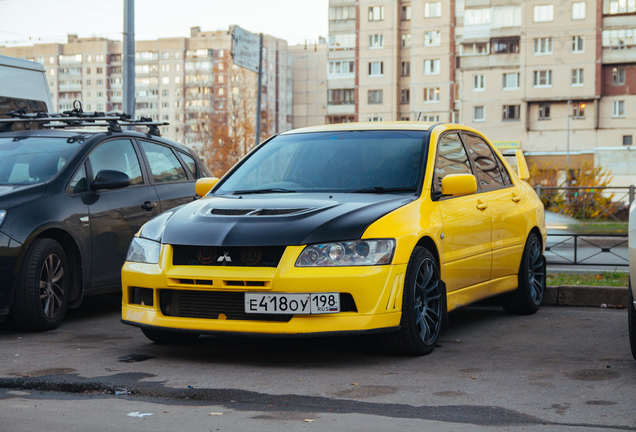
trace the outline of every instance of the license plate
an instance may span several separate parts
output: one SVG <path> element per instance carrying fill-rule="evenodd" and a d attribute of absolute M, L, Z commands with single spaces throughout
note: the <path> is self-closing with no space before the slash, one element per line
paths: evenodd
<path fill-rule="evenodd" d="M 259 314 L 320 314 L 337 313 L 340 311 L 339 298 L 339 293 L 335 292 L 328 293 L 296 293 L 292 294 L 282 293 L 245 293 L 245 312 Z"/>

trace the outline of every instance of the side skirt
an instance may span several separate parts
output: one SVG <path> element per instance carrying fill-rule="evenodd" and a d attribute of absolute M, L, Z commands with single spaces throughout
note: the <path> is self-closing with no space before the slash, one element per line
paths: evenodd
<path fill-rule="evenodd" d="M 518 285 L 518 275 L 512 275 L 488 281 L 468 287 L 457 290 L 447 293 L 447 309 L 449 312 L 459 307 L 463 306 L 510 291 L 514 291 Z"/>

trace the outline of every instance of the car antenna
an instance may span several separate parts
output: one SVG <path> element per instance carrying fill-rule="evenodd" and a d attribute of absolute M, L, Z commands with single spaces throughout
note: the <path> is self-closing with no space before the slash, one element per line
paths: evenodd
<path fill-rule="evenodd" d="M 421 111 L 418 115 L 417 120 L 415 121 L 419 121 L 420 118 L 422 114 L 422 113 Z"/>

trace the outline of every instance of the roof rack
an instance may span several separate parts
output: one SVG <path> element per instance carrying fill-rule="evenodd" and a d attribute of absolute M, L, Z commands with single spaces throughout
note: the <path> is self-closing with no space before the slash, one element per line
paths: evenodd
<path fill-rule="evenodd" d="M 39 123 L 41 127 L 57 129 L 85 127 L 108 127 L 109 132 L 122 132 L 121 126 L 147 126 L 149 135 L 161 136 L 158 126 L 169 125 L 169 122 L 155 122 L 150 118 L 141 116 L 139 120 L 132 120 L 130 115 L 122 112 L 111 111 L 109 112 L 83 112 L 80 100 L 73 101 L 73 109 L 59 113 L 48 113 L 44 112 L 28 113 L 23 109 L 15 110 L 9 110 L 4 114 L 11 119 L 0 119 L 0 132 L 12 130 L 13 123 Z"/>

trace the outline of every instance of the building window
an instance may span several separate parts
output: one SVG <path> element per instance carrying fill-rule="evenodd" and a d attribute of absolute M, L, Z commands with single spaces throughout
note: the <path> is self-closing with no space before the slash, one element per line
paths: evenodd
<path fill-rule="evenodd" d="M 496 54 L 515 53 L 519 53 L 519 37 L 511 37 L 507 38 L 497 38 L 491 39 L 491 53 Z"/>
<path fill-rule="evenodd" d="M 602 47 L 609 47 L 613 49 L 624 49 L 630 46 L 636 45 L 636 29 L 632 28 L 631 29 L 603 30 L 602 35 Z"/>
<path fill-rule="evenodd" d="M 503 115 L 502 120 L 505 121 L 515 121 L 520 119 L 520 105 L 503 105 Z"/>
<path fill-rule="evenodd" d="M 430 60 L 425 60 L 424 63 L 424 74 L 427 75 L 439 75 L 440 73 L 440 63 L 441 65 L 440 59 L 434 59 Z"/>
<path fill-rule="evenodd" d="M 574 20 L 578 20 L 585 19 L 585 12 L 586 6 L 585 2 L 574 2 L 572 5 L 572 19 Z"/>
<path fill-rule="evenodd" d="M 91 74 L 91 68 L 86 68 L 86 73 L 87 75 Z"/>
<path fill-rule="evenodd" d="M 354 116 L 327 116 L 326 119 L 326 124 L 330 124 L 349 123 L 354 122 L 355 120 Z"/>
<path fill-rule="evenodd" d="M 379 122 L 383 121 L 383 118 L 381 117 L 370 117 L 369 119 L 368 117 L 368 122 Z"/>
<path fill-rule="evenodd" d="M 410 121 L 410 118 L 407 116 L 403 115 L 400 117 L 400 121 Z"/>
<path fill-rule="evenodd" d="M 573 36 L 572 39 L 572 52 L 575 53 L 583 53 L 585 44 L 584 43 L 584 37 L 582 36 Z"/>
<path fill-rule="evenodd" d="M 411 7 L 410 5 L 408 6 L 402 6 L 401 13 L 401 20 L 404 21 L 410 21 L 411 19 Z"/>
<path fill-rule="evenodd" d="M 539 120 L 549 120 L 551 119 L 550 114 L 550 103 L 540 103 L 539 106 Z"/>
<path fill-rule="evenodd" d="M 373 35 L 369 35 L 369 48 L 383 48 L 384 46 L 384 38 L 382 34 L 377 34 Z"/>
<path fill-rule="evenodd" d="M 615 67 L 613 68 L 612 69 L 612 84 L 615 85 L 624 85 L 625 83 L 625 67 Z"/>
<path fill-rule="evenodd" d="M 583 86 L 584 84 L 584 69 L 582 68 L 578 68 L 576 69 L 572 69 L 571 84 L 571 86 Z"/>
<path fill-rule="evenodd" d="M 368 93 L 368 104 L 382 104 L 383 102 L 383 91 L 381 90 L 369 90 Z"/>
<path fill-rule="evenodd" d="M 329 36 L 329 41 L 328 48 L 336 50 L 343 50 L 354 49 L 356 45 L 356 34 L 352 33 L 347 33 L 345 34 L 337 34 Z"/>
<path fill-rule="evenodd" d="M 625 101 L 613 101 L 612 104 L 612 117 L 625 117 Z"/>
<path fill-rule="evenodd" d="M 473 122 L 481 122 L 485 121 L 485 110 L 484 106 L 474 106 L 473 109 Z"/>
<path fill-rule="evenodd" d="M 551 5 L 538 5 L 534 6 L 534 22 L 548 22 L 553 21 L 553 11 L 554 7 L 550 4 Z"/>
<path fill-rule="evenodd" d="M 439 31 L 427 31 L 424 35 L 424 45 L 427 46 L 440 46 L 441 44 L 441 32 Z"/>
<path fill-rule="evenodd" d="M 169 95 L 169 90 L 162 90 L 162 96 L 164 97 L 168 97 Z"/>
<path fill-rule="evenodd" d="M 103 80 L 99 79 L 96 84 L 99 86 L 102 86 L 103 84 Z"/>
<path fill-rule="evenodd" d="M 489 54 L 488 46 L 490 45 L 486 42 L 476 42 L 474 43 L 462 43 L 460 47 L 460 55 L 485 55 Z"/>
<path fill-rule="evenodd" d="M 585 113 L 586 103 L 584 102 L 574 102 L 573 107 L 573 112 L 572 117 L 575 119 L 584 119 L 585 117 Z"/>
<path fill-rule="evenodd" d="M 521 6 L 505 6 L 501 7 L 492 7 L 492 28 L 496 28 L 517 27 L 521 26 Z"/>
<path fill-rule="evenodd" d="M 623 135 L 623 145 L 632 145 L 632 135 Z"/>
<path fill-rule="evenodd" d="M 439 122 L 439 115 L 423 115 L 421 118 L 422 121 L 429 122 Z"/>
<path fill-rule="evenodd" d="M 97 68 L 96 69 L 96 73 L 98 74 L 102 74 L 103 72 L 103 68 L 99 67 Z"/>
<path fill-rule="evenodd" d="M 330 61 L 328 64 L 328 75 L 336 76 L 347 75 L 351 75 L 355 73 L 355 60 L 347 60 L 345 61 Z"/>
<path fill-rule="evenodd" d="M 411 34 L 402 34 L 401 39 L 401 44 L 402 48 L 409 48 L 411 45 Z"/>
<path fill-rule="evenodd" d="M 441 17 L 441 2 L 431 2 L 429 3 L 425 3 L 425 18 Z"/>
<path fill-rule="evenodd" d="M 401 62 L 401 76 L 410 76 L 410 62 Z"/>
<path fill-rule="evenodd" d="M 636 12 L 636 2 L 632 1 L 620 0 L 607 0 L 603 2 L 604 9 L 602 13 L 611 15 L 613 14 L 617 14 L 632 13 Z"/>
<path fill-rule="evenodd" d="M 553 54 L 553 37 L 547 38 L 535 38 L 533 41 L 533 55 L 544 55 Z"/>
<path fill-rule="evenodd" d="M 491 8 L 481 8 L 475 9 L 471 8 L 464 11 L 464 25 L 468 26 L 475 25 L 479 25 L 490 24 L 491 19 Z"/>
<path fill-rule="evenodd" d="M 100 98 L 103 97 L 103 92 L 99 91 L 96 93 L 96 97 Z"/>
<path fill-rule="evenodd" d="M 371 21 L 379 21 L 384 20 L 384 6 L 376 6 L 372 7 L 368 7 L 368 20 Z"/>
<path fill-rule="evenodd" d="M 162 77 L 162 84 L 166 85 L 169 84 L 169 77 Z"/>
<path fill-rule="evenodd" d="M 408 89 L 401 89 L 400 98 L 400 103 L 402 104 L 406 104 L 410 103 L 410 90 Z"/>
<path fill-rule="evenodd" d="M 438 87 L 432 87 L 430 88 L 424 88 L 424 102 L 431 103 L 440 101 L 440 88 Z"/>
<path fill-rule="evenodd" d="M 475 74 L 477 75 L 473 75 L 473 91 L 485 91 L 485 75 L 481 74 Z"/>
<path fill-rule="evenodd" d="M 383 74 L 383 62 L 369 62 L 368 67 L 368 75 L 371 76 L 382 76 Z"/>
<path fill-rule="evenodd" d="M 543 70 L 541 71 L 534 71 L 533 76 L 533 87 L 552 87 L 552 70 Z"/>
<path fill-rule="evenodd" d="M 162 108 L 169 108 L 169 102 L 162 102 Z"/>
<path fill-rule="evenodd" d="M 329 7 L 329 21 L 336 21 L 351 20 L 355 19 L 355 15 L 356 6 L 343 6 L 339 7 Z"/>
<path fill-rule="evenodd" d="M 176 84 L 180 84 L 181 81 L 179 76 L 176 76 L 174 79 L 174 83 Z"/>
<path fill-rule="evenodd" d="M 162 64 L 161 67 L 161 71 L 164 72 L 169 72 L 170 68 L 170 65 L 168 64 Z"/>
<path fill-rule="evenodd" d="M 355 103 L 355 89 L 332 89 L 328 91 L 328 101 L 329 105 L 340 105 L 344 104 L 346 105 L 350 105 Z"/>
<path fill-rule="evenodd" d="M 501 87 L 505 90 L 512 90 L 519 89 L 520 81 L 520 73 L 504 73 L 503 76 L 503 87 Z"/>

